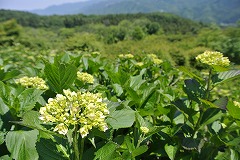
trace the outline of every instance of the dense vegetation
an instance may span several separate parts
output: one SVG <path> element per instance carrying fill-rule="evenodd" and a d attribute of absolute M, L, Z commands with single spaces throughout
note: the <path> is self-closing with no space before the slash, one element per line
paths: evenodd
<path fill-rule="evenodd" d="M 44 159 L 51 160 L 64 159 L 125 160 L 168 159 L 173 160 L 204 159 L 211 160 L 240 159 L 240 105 L 239 101 L 240 95 L 239 85 L 240 27 L 226 27 L 222 28 L 216 25 L 197 23 L 168 14 L 157 13 L 145 14 L 132 14 L 96 16 L 75 15 L 67 16 L 54 16 L 44 17 L 22 12 L 1 11 L 0 32 L 0 151 L 0 159 L 7 160 L 16 159 L 21 160 Z M 207 50 L 213 50 L 219 52 L 204 52 Z"/>
<path fill-rule="evenodd" d="M 199 0 L 195 1 L 191 0 L 138 0 L 139 1 L 133 0 L 88 0 L 88 1 L 73 3 L 69 3 L 57 6 L 52 6 L 48 8 L 41 10 L 36 10 L 32 12 L 42 15 L 49 15 L 58 14 L 62 15 L 67 14 L 80 14 L 78 13 L 87 14 L 106 14 L 139 13 L 164 12 L 172 13 L 177 15 L 197 21 L 218 23 L 219 24 L 232 24 L 239 20 L 240 14 L 240 4 L 239 0 L 210 0 Z"/>

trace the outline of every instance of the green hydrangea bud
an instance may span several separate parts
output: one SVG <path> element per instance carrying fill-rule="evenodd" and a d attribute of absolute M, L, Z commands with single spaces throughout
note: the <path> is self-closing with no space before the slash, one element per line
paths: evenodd
<path fill-rule="evenodd" d="M 79 72 L 77 72 L 77 78 L 81 81 L 85 83 L 88 83 L 93 84 L 94 80 L 94 77 L 91 75 L 87 73 Z"/>
<path fill-rule="evenodd" d="M 48 89 L 48 86 L 47 86 L 45 81 L 41 78 L 37 77 L 29 77 L 25 76 L 16 80 L 16 83 L 26 87 L 32 87 L 37 89 L 46 90 Z"/>
<path fill-rule="evenodd" d="M 160 59 L 156 56 L 158 55 L 152 54 L 148 54 L 147 56 L 154 64 L 159 65 L 164 62 L 163 61 L 163 60 Z"/>
<path fill-rule="evenodd" d="M 150 130 L 146 127 L 140 127 L 140 130 L 145 134 L 147 134 L 149 131 Z"/>
<path fill-rule="evenodd" d="M 121 54 L 117 56 L 122 59 L 130 59 L 134 58 L 134 55 L 130 54 L 126 54 L 124 55 L 125 54 Z"/>
<path fill-rule="evenodd" d="M 205 52 L 201 54 L 196 57 L 196 60 L 204 64 L 206 64 L 210 66 L 219 66 L 226 67 L 230 65 L 230 61 L 229 61 L 228 57 L 223 57 L 223 54 L 219 52 L 213 51 L 205 51 Z"/>

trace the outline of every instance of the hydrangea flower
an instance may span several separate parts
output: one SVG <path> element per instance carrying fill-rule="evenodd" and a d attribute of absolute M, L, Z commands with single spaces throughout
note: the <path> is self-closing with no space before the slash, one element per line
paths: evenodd
<path fill-rule="evenodd" d="M 142 133 L 147 134 L 149 131 L 150 130 L 146 127 L 140 127 L 141 132 L 144 132 Z"/>
<path fill-rule="evenodd" d="M 43 90 L 47 90 L 48 88 L 48 87 L 43 79 L 38 77 L 29 77 L 25 76 L 16 80 L 16 83 L 26 87 L 31 87 Z"/>
<path fill-rule="evenodd" d="M 117 56 L 120 58 L 125 59 L 130 59 L 134 58 L 134 55 L 130 54 L 127 54 L 123 55 L 125 54 L 121 54 Z"/>
<path fill-rule="evenodd" d="M 196 60 L 204 64 L 206 64 L 210 66 L 219 66 L 226 67 L 230 65 L 230 61 L 229 61 L 228 57 L 223 57 L 223 54 L 221 52 L 213 51 L 205 51 L 205 52 L 201 54 L 196 57 Z"/>
<path fill-rule="evenodd" d="M 105 132 L 108 128 L 107 123 L 106 125 L 105 119 L 109 112 L 107 105 L 103 100 L 101 94 L 96 94 L 88 92 L 84 93 L 67 90 L 63 90 L 63 94 L 57 94 L 55 98 L 48 98 L 48 102 L 45 106 L 40 108 L 40 118 L 44 123 L 51 122 L 57 125 L 55 126 L 54 131 L 56 131 L 60 134 L 66 135 L 70 126 L 76 125 L 80 126 L 79 132 L 83 138 L 87 136 L 89 132 L 93 127 Z"/>
<path fill-rule="evenodd" d="M 145 64 L 142 62 L 137 62 L 135 65 L 138 67 L 141 67 Z"/>
<path fill-rule="evenodd" d="M 85 83 L 88 83 L 93 84 L 94 80 L 94 77 L 90 74 L 82 72 L 79 72 L 78 70 L 77 74 L 77 78 L 81 81 Z"/>
<path fill-rule="evenodd" d="M 163 61 L 163 60 L 160 59 L 156 56 L 158 55 L 153 54 L 149 54 L 147 55 L 148 57 L 154 64 L 159 65 L 164 62 Z"/>
<path fill-rule="evenodd" d="M 233 100 L 234 105 L 240 108 L 240 102 L 234 101 Z"/>

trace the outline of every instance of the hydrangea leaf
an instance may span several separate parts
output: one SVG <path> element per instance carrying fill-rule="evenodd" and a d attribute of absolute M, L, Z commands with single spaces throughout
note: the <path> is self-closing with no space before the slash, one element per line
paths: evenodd
<path fill-rule="evenodd" d="M 44 70 L 46 76 L 48 80 L 49 86 L 50 84 L 51 89 L 57 93 L 62 93 L 63 89 L 68 89 L 73 83 L 77 76 L 77 69 L 74 65 L 68 64 L 63 64 L 57 63 L 51 64 L 46 62 Z"/>
<path fill-rule="evenodd" d="M 34 106 L 40 97 L 43 92 L 44 91 L 40 90 L 31 88 L 29 89 L 27 89 L 22 92 L 18 97 L 18 98 L 20 105 L 19 112 L 19 116 L 22 116 L 23 113 L 30 110 L 34 108 Z"/>
<path fill-rule="evenodd" d="M 38 143 L 37 141 L 36 147 L 39 154 L 39 158 L 43 160 L 64 160 L 69 159 L 69 155 L 66 152 L 65 148 L 61 145 L 56 142 L 52 142 L 54 141 L 50 139 L 44 139 L 42 138 Z"/>
<path fill-rule="evenodd" d="M 105 121 L 107 121 L 107 123 L 111 125 L 113 129 L 126 128 L 131 127 L 133 124 L 135 120 L 135 111 L 134 111 L 131 109 L 124 108 L 126 109 L 119 110 L 113 111 L 115 112 L 110 113 L 109 118 Z"/>
<path fill-rule="evenodd" d="M 116 158 L 118 156 L 118 152 L 117 154 L 116 150 L 118 146 L 117 144 L 112 142 L 108 142 L 108 143 L 98 150 L 95 154 L 96 155 L 94 159 L 95 160 L 108 160 Z"/>
<path fill-rule="evenodd" d="M 6 145 L 8 149 L 11 154 L 12 159 L 25 160 L 29 159 L 33 160 L 37 160 L 39 157 L 37 151 L 35 147 L 37 141 L 37 137 L 39 132 L 36 130 L 32 130 L 30 131 L 14 131 L 8 132 L 8 134 L 6 136 Z"/>

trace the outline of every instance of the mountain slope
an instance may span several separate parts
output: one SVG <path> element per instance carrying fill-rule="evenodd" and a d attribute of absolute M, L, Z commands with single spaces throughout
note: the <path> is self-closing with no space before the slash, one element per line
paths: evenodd
<path fill-rule="evenodd" d="M 85 14 L 104 14 L 127 13 L 136 13 L 143 12 L 141 13 L 158 12 L 167 12 L 172 13 L 188 18 L 199 21 L 207 22 L 226 23 L 234 23 L 240 19 L 240 1 L 238 0 L 185 0 L 125 0 L 89 0 L 89 1 L 74 3 L 69 3 L 57 6 L 52 6 L 47 8 L 43 10 L 35 10 L 30 12 L 42 15 L 61 14 L 59 15 L 68 14 L 76 14 L 80 13 Z"/>

